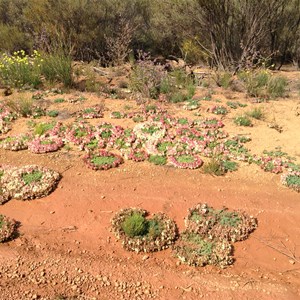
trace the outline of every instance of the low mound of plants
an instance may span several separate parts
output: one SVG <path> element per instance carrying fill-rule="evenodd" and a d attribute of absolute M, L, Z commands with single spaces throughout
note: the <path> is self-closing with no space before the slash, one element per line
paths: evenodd
<path fill-rule="evenodd" d="M 180 153 L 177 155 L 171 156 L 169 157 L 170 163 L 174 166 L 178 168 L 185 169 L 195 169 L 201 167 L 201 166 L 203 163 L 199 155 Z"/>
<path fill-rule="evenodd" d="M 226 240 L 230 242 L 242 241 L 248 238 L 249 234 L 257 228 L 257 221 L 254 217 L 250 216 L 243 212 L 237 211 L 229 211 L 225 208 L 220 210 L 217 210 L 211 207 L 206 204 L 199 203 L 194 207 L 188 210 L 188 215 L 185 221 L 186 227 L 188 231 L 203 236 L 221 241 Z"/>
<path fill-rule="evenodd" d="M 282 184 L 286 186 L 291 189 L 295 190 L 296 192 L 300 192 L 300 171 L 290 171 L 290 172 L 281 176 L 281 180 Z"/>
<path fill-rule="evenodd" d="M 146 210 L 135 208 L 120 209 L 111 220 L 112 225 L 112 229 L 117 239 L 121 241 L 124 248 L 129 251 L 142 252 L 148 252 L 159 251 L 167 248 L 174 243 L 177 236 L 177 227 L 174 221 L 166 215 L 162 213 L 158 213 L 151 216 L 151 218 L 145 218 L 149 215 Z"/>
<path fill-rule="evenodd" d="M 23 200 L 39 198 L 46 196 L 54 190 L 57 184 L 61 177 L 60 174 L 50 169 L 44 167 L 40 167 L 36 165 L 27 165 L 20 167 L 11 167 L 2 169 L 2 175 L 0 179 L 3 202 L 7 201 L 11 199 Z"/>
<path fill-rule="evenodd" d="M 177 244 L 174 248 L 175 255 L 179 258 L 180 261 L 186 264 L 193 266 L 197 266 L 214 265 L 223 268 L 227 266 L 232 264 L 234 260 L 232 256 L 232 252 L 233 248 L 231 244 L 226 240 L 220 241 L 216 240 L 212 240 L 208 238 L 187 230 L 181 234 L 181 236 Z"/>
<path fill-rule="evenodd" d="M 84 158 L 84 162 L 86 163 L 88 167 L 94 170 L 106 170 L 111 168 L 118 167 L 123 161 L 122 157 L 113 153 L 109 152 L 105 150 L 100 150 L 97 152 L 91 152 L 87 154 Z"/>
<path fill-rule="evenodd" d="M 0 148 L 2 148 L 8 150 L 15 151 L 24 150 L 28 148 L 28 141 L 30 140 L 30 136 L 28 135 L 19 135 L 17 136 L 10 136 L 0 140 Z"/>
<path fill-rule="evenodd" d="M 6 241 L 12 237 L 16 229 L 17 225 L 16 221 L 4 215 L 0 214 L 0 242 L 4 242 Z"/>
<path fill-rule="evenodd" d="M 39 154 L 42 153 L 54 152 L 58 150 L 62 147 L 63 147 L 64 143 L 61 137 L 55 136 L 50 136 L 46 137 L 44 136 L 40 136 L 42 137 L 37 137 L 28 143 L 28 149 L 33 153 Z"/>

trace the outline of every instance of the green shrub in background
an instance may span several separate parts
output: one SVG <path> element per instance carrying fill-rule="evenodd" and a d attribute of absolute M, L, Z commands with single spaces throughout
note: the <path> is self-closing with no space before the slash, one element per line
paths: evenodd
<path fill-rule="evenodd" d="M 55 53 L 45 54 L 42 55 L 43 58 L 41 64 L 41 73 L 45 78 L 49 82 L 52 84 L 57 83 L 63 83 L 64 87 L 70 88 L 73 84 L 72 64 L 72 60 L 71 56 L 64 54 L 62 50 Z"/>

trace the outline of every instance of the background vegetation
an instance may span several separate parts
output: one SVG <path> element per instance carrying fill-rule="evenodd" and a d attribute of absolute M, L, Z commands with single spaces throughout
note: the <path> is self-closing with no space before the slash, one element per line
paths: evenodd
<path fill-rule="evenodd" d="M 213 67 L 237 71 L 256 64 L 270 64 L 279 69 L 283 63 L 290 62 L 300 65 L 299 39 L 300 35 L 300 0 L 163 0 L 13 0 L 0 0 L 0 37 L 2 42 L 0 46 L 2 51 L 12 52 L 23 49 L 30 55 L 35 48 L 41 52 L 63 51 L 74 59 L 88 61 L 96 59 L 103 65 L 117 65 L 129 58 L 130 53 L 136 54 L 138 49 L 149 53 L 153 56 L 163 55 L 165 57 L 172 55 L 183 58 L 190 63 L 207 63 Z"/>

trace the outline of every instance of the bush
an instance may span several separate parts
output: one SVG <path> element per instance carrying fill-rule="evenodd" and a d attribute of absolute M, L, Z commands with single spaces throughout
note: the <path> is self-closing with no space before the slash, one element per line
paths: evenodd
<path fill-rule="evenodd" d="M 72 59 L 69 55 L 65 55 L 62 50 L 52 54 L 43 54 L 43 58 L 41 64 L 41 73 L 45 78 L 48 81 L 52 84 L 59 82 L 59 83 L 63 83 L 64 86 L 68 88 L 72 87 L 73 83 L 72 66 Z"/>
<path fill-rule="evenodd" d="M 141 214 L 134 212 L 131 216 L 127 217 L 124 221 L 121 226 L 123 230 L 127 236 L 132 238 L 138 236 L 142 236 L 147 233 L 147 222 L 145 218 Z"/>
<path fill-rule="evenodd" d="M 254 109 L 246 113 L 247 115 L 248 116 L 258 120 L 262 120 L 264 117 L 264 113 L 261 108 L 254 108 Z"/>
<path fill-rule="evenodd" d="M 234 119 L 234 123 L 239 126 L 245 126 L 247 127 L 252 126 L 251 120 L 246 116 L 238 116 Z"/>
<path fill-rule="evenodd" d="M 2 54 L 0 61 L 0 77 L 4 84 L 14 87 L 21 88 L 25 86 L 30 87 L 37 88 L 41 83 L 40 73 L 41 59 L 39 53 L 35 50 L 31 56 L 25 54 L 25 50 L 21 50 L 13 53 L 12 55 Z"/>
<path fill-rule="evenodd" d="M 271 98 L 276 98 L 283 97 L 285 94 L 287 89 L 288 83 L 286 78 L 282 76 L 271 77 L 270 79 L 267 86 L 267 91 Z"/>
<path fill-rule="evenodd" d="M 204 164 L 203 169 L 204 173 L 207 174 L 219 176 L 221 176 L 225 174 L 225 170 L 220 159 L 214 158 L 212 158 L 209 162 Z"/>
<path fill-rule="evenodd" d="M 15 99 L 10 99 L 6 101 L 5 102 L 6 106 L 10 108 L 13 112 L 15 112 L 23 117 L 28 117 L 32 115 L 34 108 L 34 104 L 32 98 L 24 97 L 21 96 Z"/>

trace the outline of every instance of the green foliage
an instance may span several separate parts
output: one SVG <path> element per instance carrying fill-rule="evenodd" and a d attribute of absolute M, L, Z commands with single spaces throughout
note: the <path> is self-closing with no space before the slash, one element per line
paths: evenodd
<path fill-rule="evenodd" d="M 22 116 L 23 117 L 28 117 L 32 115 L 34 108 L 34 104 L 32 99 L 24 96 L 19 96 L 18 98 L 14 99 L 10 99 L 5 102 L 6 106 L 8 107 L 14 112 Z"/>
<path fill-rule="evenodd" d="M 203 169 L 204 173 L 207 174 L 219 176 L 221 176 L 225 174 L 225 171 L 223 166 L 221 160 L 216 158 L 212 158 L 210 161 L 204 164 Z"/>
<path fill-rule="evenodd" d="M 241 222 L 242 221 L 240 217 L 237 212 L 233 212 L 222 211 L 219 215 L 219 220 L 220 224 L 224 226 L 237 227 Z"/>
<path fill-rule="evenodd" d="M 275 76 L 271 78 L 270 79 L 267 86 L 267 90 L 268 94 L 271 98 L 275 98 L 284 97 L 286 93 L 288 84 L 288 82 L 286 78 L 282 76 Z"/>
<path fill-rule="evenodd" d="M 260 108 L 254 108 L 254 109 L 246 113 L 247 115 L 248 116 L 258 120 L 260 120 L 264 119 L 264 113 L 262 109 Z"/>
<path fill-rule="evenodd" d="M 234 119 L 234 123 L 239 126 L 244 126 L 248 127 L 253 125 L 252 124 L 251 121 L 249 117 L 245 116 L 241 115 L 243 116 L 238 116 Z"/>
<path fill-rule="evenodd" d="M 41 84 L 40 73 L 41 61 L 42 61 L 38 52 L 35 50 L 31 56 L 27 55 L 24 50 L 23 50 L 12 53 L 14 54 L 8 56 L 5 52 L 0 58 L 0 79 L 7 85 L 14 87 L 21 88 L 25 86 L 30 87 L 37 88 Z"/>
<path fill-rule="evenodd" d="M 236 162 L 227 160 L 223 160 L 222 163 L 222 165 L 225 171 L 228 172 L 236 171 L 238 166 L 238 164 Z"/>
<path fill-rule="evenodd" d="M 52 110 L 50 111 L 49 111 L 47 115 L 50 117 L 57 117 L 59 113 L 57 110 Z"/>
<path fill-rule="evenodd" d="M 116 159 L 115 157 L 111 156 L 95 156 L 97 157 L 93 157 L 91 160 L 92 163 L 99 166 L 102 165 L 108 165 L 113 164 Z"/>
<path fill-rule="evenodd" d="M 72 60 L 71 56 L 67 55 L 62 51 L 58 51 L 50 54 L 43 54 L 42 56 L 41 69 L 41 73 L 45 78 L 48 81 L 52 84 L 59 82 L 59 83 L 63 83 L 66 88 L 72 87 L 73 83 L 72 64 Z"/>
<path fill-rule="evenodd" d="M 34 130 L 34 134 L 36 135 L 40 135 L 38 136 L 44 135 L 47 131 L 51 130 L 54 126 L 54 124 L 52 123 L 39 123 L 35 125 Z"/>
<path fill-rule="evenodd" d="M 287 186 L 292 187 L 298 189 L 300 189 L 300 176 L 294 175 L 288 175 L 286 179 Z"/>
<path fill-rule="evenodd" d="M 239 78 L 244 82 L 246 90 L 248 95 L 252 97 L 265 98 L 274 98 L 283 97 L 285 94 L 287 89 L 288 83 L 287 79 L 283 76 L 272 75 L 269 71 L 265 70 L 260 70 L 258 71 L 248 72 L 243 72 L 239 73 Z"/>
<path fill-rule="evenodd" d="M 154 218 L 154 219 L 147 220 L 147 235 L 150 239 L 154 239 L 159 236 L 160 236 L 162 229 L 162 225 L 158 220 Z"/>
<path fill-rule="evenodd" d="M 176 158 L 179 163 L 193 163 L 195 159 L 194 158 L 192 155 L 181 155 Z"/>
<path fill-rule="evenodd" d="M 22 174 L 22 178 L 24 181 L 26 185 L 30 185 L 32 183 L 38 182 L 42 179 L 43 175 L 43 173 L 39 171 L 32 171 L 34 172 Z"/>
<path fill-rule="evenodd" d="M 149 163 L 150 162 L 156 165 L 165 165 L 167 161 L 167 158 L 165 156 L 155 155 L 150 155 L 149 159 Z"/>
<path fill-rule="evenodd" d="M 198 234 L 190 232 L 187 232 L 182 235 L 183 240 L 188 242 L 192 244 L 194 244 L 198 246 L 197 250 L 197 254 L 201 256 L 207 256 L 211 255 L 213 250 L 214 244 L 215 243 L 206 241 Z"/>
<path fill-rule="evenodd" d="M 139 213 L 134 212 L 124 220 L 124 221 L 121 225 L 121 227 L 124 232 L 127 236 L 132 238 L 145 235 L 147 232 L 148 227 L 147 220 Z"/>
<path fill-rule="evenodd" d="M 247 105 L 248 104 L 243 104 L 237 101 L 229 101 L 226 103 L 230 108 L 235 109 L 237 109 L 239 107 L 246 107 Z"/>
<path fill-rule="evenodd" d="M 215 80 L 217 84 L 219 87 L 224 87 L 222 88 L 227 89 L 231 86 L 232 80 L 232 74 L 228 72 L 216 72 L 215 76 Z"/>
<path fill-rule="evenodd" d="M 54 103 L 61 103 L 65 102 L 65 99 L 63 98 L 58 98 L 54 100 Z"/>

